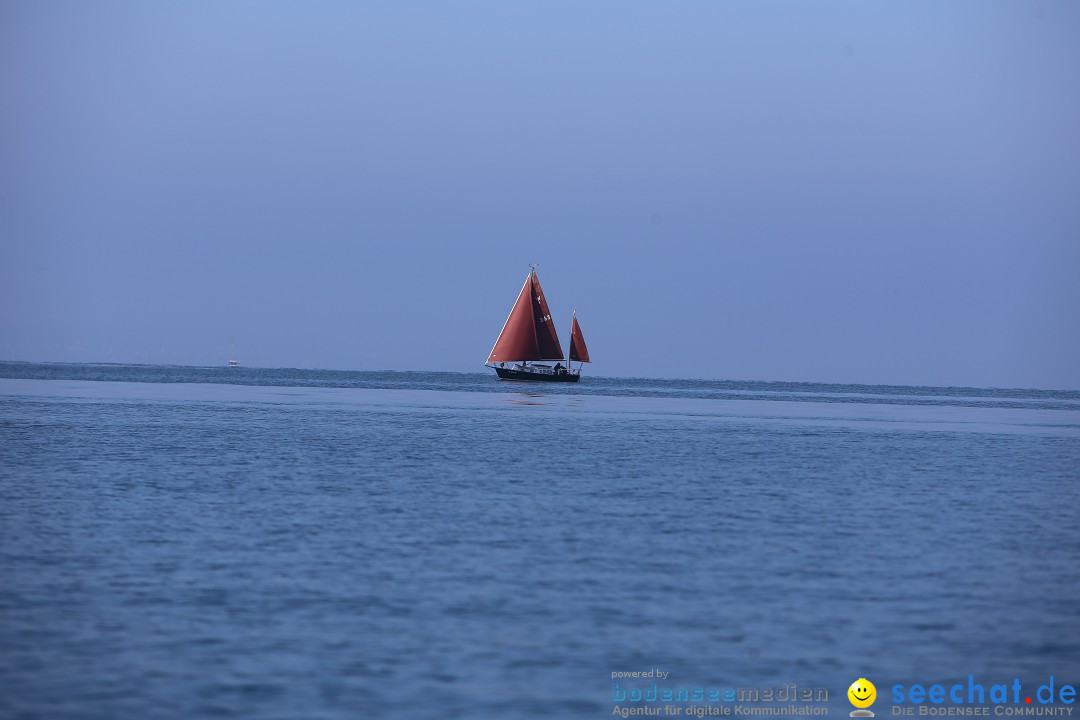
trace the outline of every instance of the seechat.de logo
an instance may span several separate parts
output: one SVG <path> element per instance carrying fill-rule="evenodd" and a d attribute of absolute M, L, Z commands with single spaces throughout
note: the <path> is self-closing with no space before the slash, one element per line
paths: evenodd
<path fill-rule="evenodd" d="M 1030 681 L 1025 689 L 1019 677 L 1012 678 L 1011 683 L 986 684 L 977 681 L 975 675 L 968 675 L 967 683 L 931 683 L 897 684 L 892 687 L 893 715 L 989 715 L 1004 716 L 1027 715 L 1072 715 L 1072 708 L 1055 705 L 1071 706 L 1076 702 L 1077 690 L 1073 685 L 1056 682 L 1052 675 L 1032 693 Z M 957 706 L 983 705 L 964 712 L 957 712 Z"/>

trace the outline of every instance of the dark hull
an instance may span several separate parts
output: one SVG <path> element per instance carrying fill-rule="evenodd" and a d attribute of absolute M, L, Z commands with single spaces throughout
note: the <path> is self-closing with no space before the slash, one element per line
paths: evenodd
<path fill-rule="evenodd" d="M 564 372 L 557 374 L 515 370 L 510 368 L 493 367 L 499 378 L 505 380 L 533 381 L 534 382 L 578 382 L 580 378 L 580 373 Z"/>

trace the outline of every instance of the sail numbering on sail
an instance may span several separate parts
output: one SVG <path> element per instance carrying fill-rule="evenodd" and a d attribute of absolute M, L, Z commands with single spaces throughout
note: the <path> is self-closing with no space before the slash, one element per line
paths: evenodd
<path fill-rule="evenodd" d="M 488 358 L 486 366 L 496 371 L 499 379 L 550 382 L 577 382 L 581 376 L 582 363 L 591 361 L 575 311 L 572 320 L 568 355 L 564 355 L 545 297 L 534 268 L 532 268 Z M 576 372 L 570 367 L 570 361 L 580 362 Z M 555 365 L 541 364 L 545 361 L 558 361 Z"/>

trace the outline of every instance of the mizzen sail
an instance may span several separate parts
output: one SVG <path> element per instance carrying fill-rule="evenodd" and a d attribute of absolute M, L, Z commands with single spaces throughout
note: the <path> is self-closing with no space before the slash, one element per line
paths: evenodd
<path fill-rule="evenodd" d="M 565 357 L 552 321 L 549 308 L 534 269 L 529 275 L 488 358 L 488 362 L 508 362 L 550 360 L 559 360 Z"/>
<path fill-rule="evenodd" d="M 589 353 L 579 324 L 577 320 L 575 311 L 573 318 L 570 336 L 569 353 L 569 361 L 590 362 Z"/>

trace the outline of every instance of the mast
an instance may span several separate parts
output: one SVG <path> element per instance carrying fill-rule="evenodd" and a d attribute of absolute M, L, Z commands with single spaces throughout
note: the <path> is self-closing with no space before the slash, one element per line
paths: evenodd
<path fill-rule="evenodd" d="M 566 359 L 566 367 L 568 372 L 572 371 L 571 370 L 570 359 L 570 349 L 573 342 L 573 333 L 574 321 L 576 318 L 576 308 L 572 310 L 572 321 L 570 331 L 570 336 L 568 339 L 568 343 Z"/>

